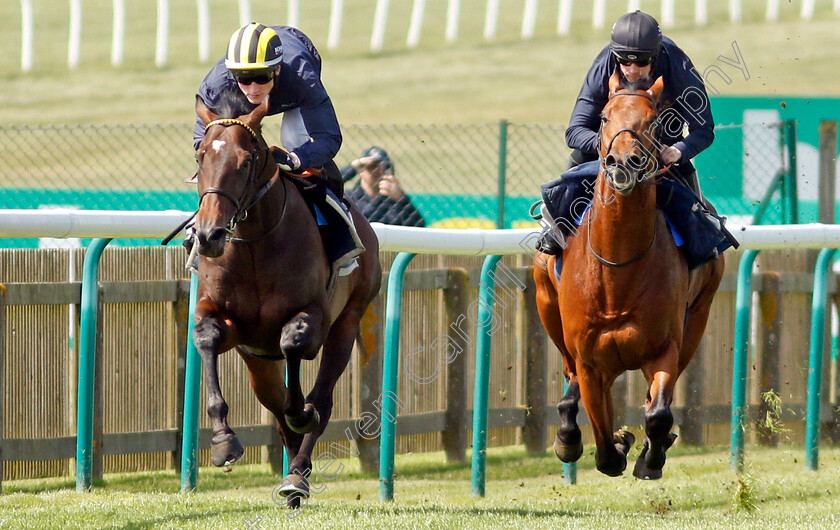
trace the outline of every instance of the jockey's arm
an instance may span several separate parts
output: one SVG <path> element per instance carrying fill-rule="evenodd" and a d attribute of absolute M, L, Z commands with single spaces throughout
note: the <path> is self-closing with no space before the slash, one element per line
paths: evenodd
<path fill-rule="evenodd" d="M 302 127 L 308 140 L 291 148 L 298 157 L 303 168 L 316 167 L 321 167 L 332 160 L 339 151 L 342 141 L 342 136 L 332 103 L 326 93 L 322 93 L 319 97 L 304 102 L 299 109 L 299 123 L 296 127 Z M 283 129 L 287 127 L 285 115 Z"/>

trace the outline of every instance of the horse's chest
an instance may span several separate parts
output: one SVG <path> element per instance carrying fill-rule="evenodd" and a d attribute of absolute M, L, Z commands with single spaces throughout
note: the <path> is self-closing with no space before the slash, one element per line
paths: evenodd
<path fill-rule="evenodd" d="M 261 286 L 257 283 L 243 281 L 234 288 L 221 290 L 216 295 L 216 305 L 231 322 L 235 323 L 238 334 L 242 343 L 256 346 L 263 343 L 276 345 L 284 324 L 304 308 L 313 304 L 315 298 L 303 288 L 294 289 L 288 288 L 279 289 L 274 286 L 269 287 Z"/>
<path fill-rule="evenodd" d="M 592 286 L 590 291 L 563 304 L 564 308 L 562 316 L 567 345 L 578 353 L 584 361 L 590 364 L 613 363 L 618 362 L 617 367 L 624 370 L 634 364 L 634 359 L 642 358 L 658 348 L 674 331 L 675 320 L 673 315 L 654 310 L 643 295 L 630 290 L 619 296 L 605 292 L 598 286 Z"/>

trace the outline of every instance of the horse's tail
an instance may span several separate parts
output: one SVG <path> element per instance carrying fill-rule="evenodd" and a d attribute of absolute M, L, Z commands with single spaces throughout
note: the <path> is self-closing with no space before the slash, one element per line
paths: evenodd
<path fill-rule="evenodd" d="M 362 367 L 366 366 L 376 350 L 376 332 L 379 321 L 379 317 L 374 309 L 374 304 L 370 303 L 360 321 L 359 330 L 357 334 L 357 341 L 361 354 L 361 363 Z"/>

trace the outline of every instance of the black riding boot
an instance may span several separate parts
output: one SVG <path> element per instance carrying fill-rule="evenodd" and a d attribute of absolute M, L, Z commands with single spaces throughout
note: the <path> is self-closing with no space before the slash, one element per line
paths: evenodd
<path fill-rule="evenodd" d="M 331 160 L 322 167 L 323 174 L 326 180 L 328 189 L 336 195 L 340 201 L 343 199 L 344 189 L 344 182 L 341 173 L 335 162 Z"/>

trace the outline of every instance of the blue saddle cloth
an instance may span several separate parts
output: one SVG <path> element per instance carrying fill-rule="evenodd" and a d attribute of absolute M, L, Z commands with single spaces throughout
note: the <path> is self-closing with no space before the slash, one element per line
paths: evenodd
<path fill-rule="evenodd" d="M 702 204 L 688 187 L 675 179 L 665 178 L 657 183 L 657 207 L 663 210 L 677 245 L 682 247 L 690 271 L 718 257 L 721 253 L 732 245 L 722 229 L 725 220 L 718 216 L 710 206 Z M 573 168 L 556 179 L 542 185 L 541 190 L 545 206 L 554 219 L 558 227 L 565 237 L 577 232 L 576 227 L 581 225 L 585 212 L 592 200 L 593 192 L 599 169 L 599 161 L 590 161 Z"/>

